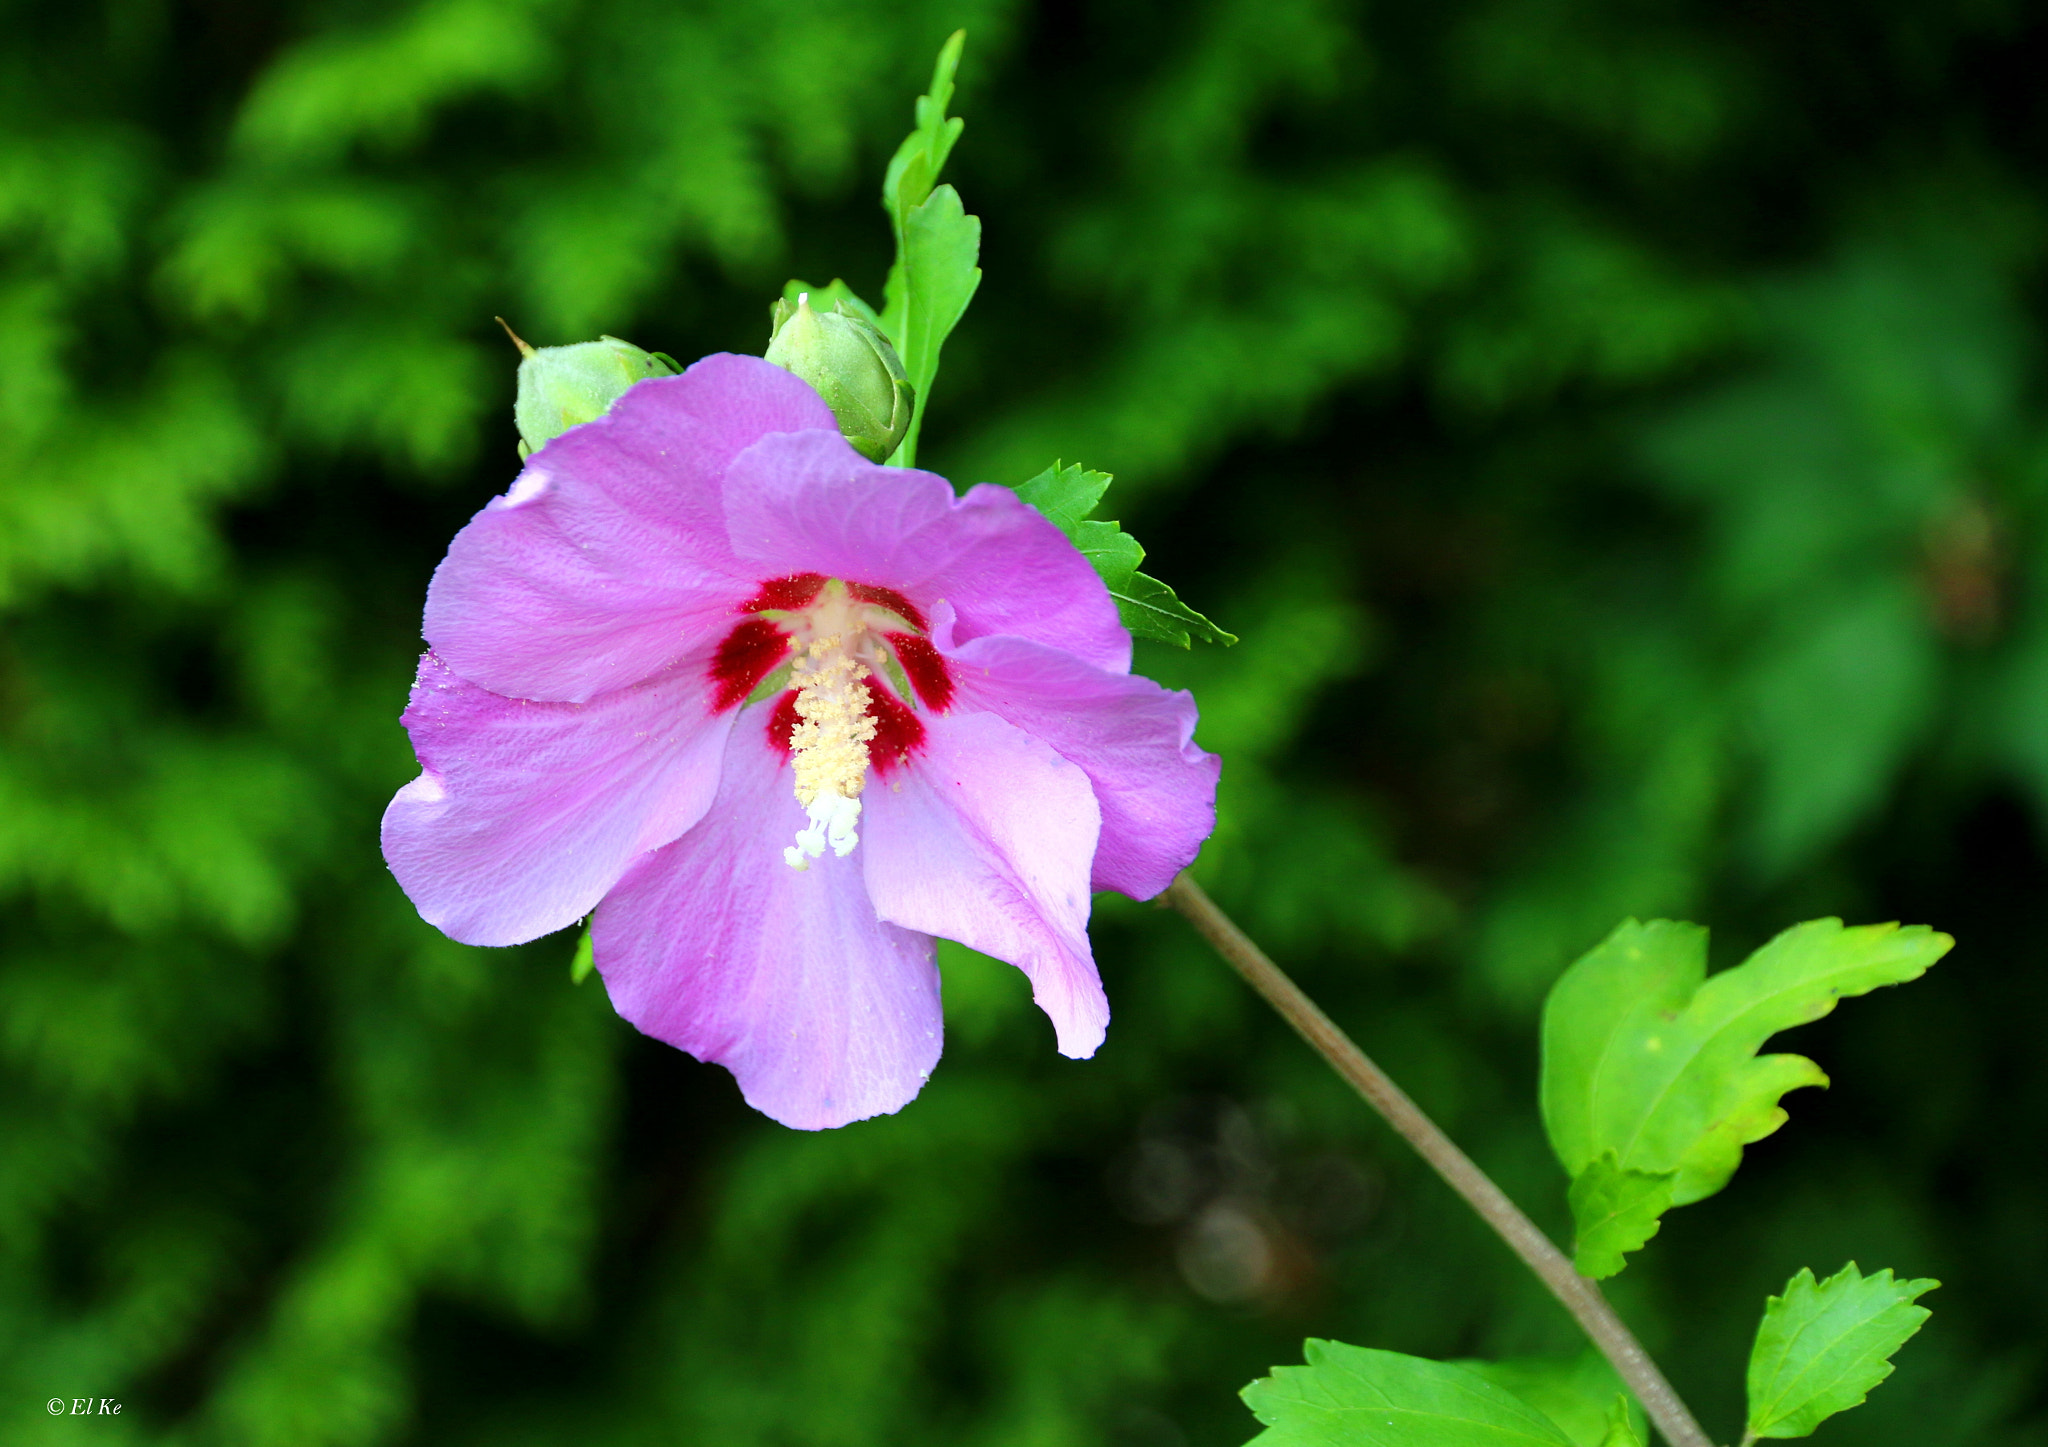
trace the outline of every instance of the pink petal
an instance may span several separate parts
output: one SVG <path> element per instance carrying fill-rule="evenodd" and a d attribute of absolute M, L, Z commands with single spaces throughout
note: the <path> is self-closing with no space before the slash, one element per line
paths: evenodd
<path fill-rule="evenodd" d="M 956 645 L 946 609 L 935 613 L 933 635 L 956 689 L 955 709 L 986 709 L 1038 739 L 1088 774 L 1101 815 L 1101 836 L 1093 857 L 1092 886 L 1147 900 L 1162 891 L 1195 856 L 1215 825 L 1214 804 L 1221 760 L 1191 742 L 1198 712 L 1191 694 L 1166 690 L 1148 678 L 1098 669 L 1060 652 L 1019 638 L 987 637 Z"/>
<path fill-rule="evenodd" d="M 507 696 L 580 702 L 653 676 L 710 632 L 730 623 L 733 609 L 755 591 L 760 575 L 739 565 L 726 544 L 721 482 L 731 459 L 764 435 L 824 427 L 838 437 L 831 413 L 809 385 L 758 358 L 718 355 L 699 361 L 681 376 L 638 383 L 604 417 L 564 433 L 532 456 L 512 489 L 488 505 L 458 534 L 429 586 L 424 631 L 435 652 L 459 675 Z"/>
<path fill-rule="evenodd" d="M 734 552 L 764 573 L 821 572 L 853 582 L 894 589 L 928 613 L 940 599 L 953 605 L 962 637 L 1001 633 L 1026 637 L 1116 671 L 1128 671 L 1131 644 L 1105 587 L 1092 567 L 1057 528 L 1003 487 L 983 484 L 956 498 L 949 483 L 932 473 L 868 464 L 834 432 L 767 436 L 735 458 L 726 476 L 726 517 Z"/>
<path fill-rule="evenodd" d="M 799 873 L 781 857 L 806 817 L 794 797 L 792 769 L 766 736 L 767 704 L 742 710 L 729 740 L 717 800 L 695 829 L 635 867 L 596 911 L 593 953 L 616 1010 L 640 1030 L 731 1071 L 749 1105 L 796 1129 L 823 1129 L 898 1110 L 918 1093 L 942 1048 L 939 982 L 929 938 L 878 920 L 861 875 L 860 848 L 844 859 L 828 853 Z"/>
<path fill-rule="evenodd" d="M 636 857 L 669 842 L 698 821 L 713 797 L 721 751 L 732 716 L 712 717 L 696 672 L 601 696 L 587 704 L 532 702 L 504 698 L 458 678 L 431 652 L 423 658 L 404 719 L 424 771 L 398 792 L 382 819 L 383 852 L 399 883 L 427 921 L 462 943 L 514 945 L 565 927 L 590 912 Z"/>
<path fill-rule="evenodd" d="M 1085 932 L 1090 908 L 1088 871 L 1098 829 L 1098 813 L 1091 785 L 1080 769 L 1022 731 L 989 713 L 952 713 L 927 719 L 927 745 L 908 767 L 870 785 L 863 796 L 865 868 L 869 894 L 883 920 L 950 939 L 1021 967 L 1032 981 L 1034 998 L 1054 1023 L 1060 1052 L 1076 1058 L 1091 1055 L 1104 1037 L 1109 1011 Z"/>

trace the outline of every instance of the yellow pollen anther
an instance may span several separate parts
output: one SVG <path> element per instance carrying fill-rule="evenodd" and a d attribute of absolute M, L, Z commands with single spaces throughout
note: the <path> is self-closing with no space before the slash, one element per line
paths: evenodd
<path fill-rule="evenodd" d="M 859 798 L 865 786 L 870 742 L 876 734 L 876 723 L 867 713 L 872 694 L 864 682 L 870 671 L 848 653 L 839 634 L 812 641 L 794 660 L 792 681 L 799 685 L 794 706 L 800 721 L 791 731 L 796 800 L 808 810 L 809 826 L 796 834 L 796 843 L 784 850 L 784 859 L 793 869 L 806 870 L 810 859 L 820 857 L 829 842 L 836 856 L 845 857 L 858 843 Z"/>

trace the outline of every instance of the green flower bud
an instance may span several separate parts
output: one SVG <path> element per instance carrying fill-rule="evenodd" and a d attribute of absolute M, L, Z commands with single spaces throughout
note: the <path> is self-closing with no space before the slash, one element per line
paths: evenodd
<path fill-rule="evenodd" d="M 505 327 L 523 357 L 518 369 L 515 420 L 521 439 L 519 449 L 522 459 L 562 432 L 603 415 L 630 386 L 644 379 L 675 374 L 679 370 L 667 356 L 646 351 L 610 335 L 597 341 L 557 347 L 532 348 Z"/>
<path fill-rule="evenodd" d="M 773 307 L 773 333 L 764 358 L 811 383 L 834 413 L 841 430 L 855 449 L 872 461 L 884 462 L 902 441 L 910 425 L 914 396 L 898 355 L 885 336 L 867 320 L 840 303 L 827 313 L 812 310 L 805 292 L 793 307 L 785 298 Z"/>

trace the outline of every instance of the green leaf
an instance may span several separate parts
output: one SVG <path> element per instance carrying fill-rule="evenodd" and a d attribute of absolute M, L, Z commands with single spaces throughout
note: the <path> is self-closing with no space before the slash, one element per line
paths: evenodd
<path fill-rule="evenodd" d="M 1614 1439 L 1616 1411 L 1626 1428 L 1640 1435 L 1643 1416 L 1626 1395 L 1618 1374 L 1597 1350 L 1589 1348 L 1576 1356 L 1557 1358 L 1519 1358 L 1496 1362 L 1465 1361 L 1457 1364 L 1510 1393 L 1552 1421 L 1576 1447 L 1621 1447 L 1627 1439 Z"/>
<path fill-rule="evenodd" d="M 1863 1403 L 1868 1392 L 1893 1372 L 1890 1359 L 1932 1314 L 1912 1302 L 1941 1283 L 1931 1279 L 1896 1281 L 1888 1268 L 1865 1279 L 1853 1262 L 1818 1285 L 1811 1270 L 1803 1268 L 1789 1281 L 1783 1297 L 1769 1297 L 1746 1374 L 1749 1414 L 1745 1441 L 1809 1435 L 1827 1417 Z"/>
<path fill-rule="evenodd" d="M 965 35 L 963 30 L 950 37 L 939 55 L 929 93 L 916 100 L 916 127 L 899 147 L 884 176 L 883 199 L 896 239 L 896 257 L 885 284 L 885 310 L 876 322 L 896 347 L 913 392 L 912 421 L 890 464 L 912 466 L 924 413 L 944 342 L 963 314 L 979 285 L 980 218 L 967 215 L 955 189 L 935 183 L 965 123 L 945 116 Z"/>
<path fill-rule="evenodd" d="M 914 394 L 911 426 L 893 461 L 900 465 L 911 465 L 925 409 L 944 342 L 965 311 L 982 279 L 978 261 L 981 226 L 979 218 L 966 215 L 957 192 L 948 184 L 937 188 L 925 203 L 913 209 L 905 219 L 897 261 L 886 282 L 887 307 L 879 324 L 896 346 Z"/>
<path fill-rule="evenodd" d="M 1267 1430 L 1254 1439 L 1256 1447 L 1574 1447 L 1573 1442 L 1549 1418 L 1513 1394 L 1465 1367 L 1311 1338 L 1305 1345 L 1306 1366 L 1280 1368 L 1247 1386 L 1240 1395 Z"/>
<path fill-rule="evenodd" d="M 1040 474 L 1017 486 L 1016 491 L 1021 499 L 1032 506 L 1073 539 L 1081 522 L 1089 517 L 1113 481 L 1112 475 L 1075 466 L 1064 466 L 1057 461 Z"/>
<path fill-rule="evenodd" d="M 1132 536 L 1123 532 L 1115 521 L 1081 521 L 1072 534 L 1076 546 L 1095 568 L 1114 597 L 1122 590 L 1129 590 L 1145 551 Z"/>
<path fill-rule="evenodd" d="M 965 126 L 962 120 L 945 116 L 954 91 L 954 78 L 964 45 L 965 30 L 950 35 L 938 55 L 930 88 L 915 103 L 915 128 L 899 147 L 885 171 L 883 199 L 901 248 L 908 214 L 930 196 L 952 148 Z"/>
<path fill-rule="evenodd" d="M 1238 638 L 1180 602 L 1170 587 L 1142 573 L 1133 573 L 1125 590 L 1111 589 L 1122 623 L 1137 638 L 1148 638 L 1186 648 L 1191 646 L 1191 637 L 1227 646 L 1236 642 Z"/>
<path fill-rule="evenodd" d="M 1787 1119 L 1778 1098 L 1795 1087 L 1828 1083 L 1814 1062 L 1792 1054 L 1757 1056 L 1758 1049 L 1773 1033 L 1826 1016 L 1840 998 L 1916 978 L 1953 945 L 1952 939 L 1922 926 L 1879 925 L 1850 928 L 1830 919 L 1798 925 L 1777 936 L 1741 965 L 1707 978 L 1705 929 L 1672 921 L 1625 922 L 1560 977 L 1544 1006 L 1541 1096 L 1545 1124 L 1558 1158 L 1575 1179 L 1610 1151 L 1618 1168 L 1651 1176 L 1673 1174 L 1671 1205 L 1685 1205 L 1719 1191 L 1739 1164 L 1743 1146 L 1769 1134 Z M 1604 1201 L 1611 1194 L 1587 1188 L 1588 1202 Z"/>
<path fill-rule="evenodd" d="M 1145 557 L 1143 548 L 1115 522 L 1089 519 L 1112 481 L 1112 475 L 1057 463 L 1016 488 L 1019 496 L 1059 526 L 1097 570 L 1118 608 L 1121 623 L 1135 636 L 1190 647 L 1192 637 L 1229 646 L 1238 638 L 1180 602 L 1170 587 L 1135 570 Z"/>
<path fill-rule="evenodd" d="M 1569 1198 L 1576 1229 L 1574 1265 L 1583 1274 L 1599 1280 L 1622 1271 L 1626 1254 L 1640 1249 L 1659 1229 L 1661 1216 L 1671 1205 L 1676 1173 L 1649 1174 L 1620 1168 L 1615 1153 L 1609 1150 L 1572 1181 Z"/>
<path fill-rule="evenodd" d="M 580 984 L 589 976 L 594 967 L 594 957 L 591 928 L 586 920 L 579 936 L 572 958 L 570 972 L 572 983 Z"/>

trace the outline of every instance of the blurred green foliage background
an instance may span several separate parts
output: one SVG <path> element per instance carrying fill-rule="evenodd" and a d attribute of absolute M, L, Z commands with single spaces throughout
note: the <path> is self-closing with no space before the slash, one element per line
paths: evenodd
<path fill-rule="evenodd" d="M 2042 420 L 2048 16 L 2015 0 L 1463 0 L 1375 7 L 1347 0 L 96 0 L 5 5 L 0 98 L 0 1439 L 342 1447 L 424 1442 L 1223 1447 L 1253 1434 L 1233 1391 L 1315 1335 L 1442 1357 L 1574 1350 L 1569 1322 L 1173 916 L 1105 900 L 1095 938 L 1117 1019 L 1096 1061 L 1061 1061 L 1014 971 L 947 955 L 948 1057 L 900 1117 L 804 1136 L 746 1112 L 726 1075 L 636 1036 L 568 973 L 568 937 L 495 953 L 453 946 L 418 920 L 380 863 L 376 818 L 414 766 L 399 727 L 425 582 L 453 530 L 513 476 L 512 354 L 492 314 L 544 345 L 612 332 L 683 357 L 766 345 L 766 305 L 788 275 L 840 276 L 874 297 L 888 256 L 875 186 L 944 35 L 968 27 L 953 178 L 987 226 L 982 295 L 948 349 L 921 460 L 959 480 L 1022 480 L 1058 456 L 1120 474 L 1111 501 L 1166 579 L 1245 642 L 1139 664 L 1202 699 L 1202 741 L 1227 759 L 1210 887 L 1554 1231 L 1566 1217 L 1534 1113 L 1534 1008 L 1560 968 L 1626 913 L 1707 920 L 1728 959 L 1796 918 L 1918 919 L 1962 940 L 1928 980 L 1847 1007 L 1793 1039 L 1833 1074 L 1717 1199 L 1677 1214 L 1614 1293 L 1717 1435 L 1738 1419 L 1741 1363 L 1761 1301 L 1801 1265 L 1942 1277 L 1935 1318 L 1870 1405 L 1821 1429 L 1834 1445 L 2048 1442 L 2048 1073 L 2042 809 L 2048 802 L 2048 431 Z M 118 1397 L 120 1417 L 47 1419 L 46 1397 Z"/>

